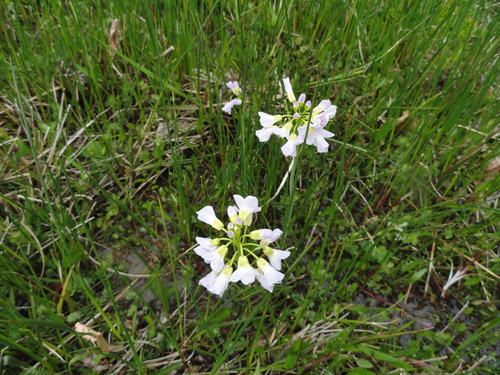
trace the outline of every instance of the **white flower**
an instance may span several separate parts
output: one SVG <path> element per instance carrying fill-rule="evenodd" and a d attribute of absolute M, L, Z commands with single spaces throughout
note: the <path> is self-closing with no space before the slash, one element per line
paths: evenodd
<path fill-rule="evenodd" d="M 217 248 L 219 241 L 219 239 L 213 239 L 200 237 L 196 237 L 196 242 L 198 243 L 199 247 L 203 248 L 208 251 L 215 251 Z"/>
<path fill-rule="evenodd" d="M 321 125 L 323 128 L 327 124 L 329 120 L 335 116 L 337 110 L 336 106 L 331 104 L 330 100 L 322 100 L 320 104 L 313 109 L 312 118 L 312 122 Z"/>
<path fill-rule="evenodd" d="M 274 134 L 276 129 L 280 129 L 280 128 L 276 126 L 272 126 L 270 127 L 265 127 L 261 129 L 256 131 L 256 134 L 259 139 L 260 142 L 265 142 L 269 141 L 271 135 Z"/>
<path fill-rule="evenodd" d="M 282 116 L 278 115 L 274 116 L 263 112 L 258 112 L 258 113 L 260 117 L 260 122 L 263 127 L 270 127 L 274 124 L 282 120 Z"/>
<path fill-rule="evenodd" d="M 288 142 L 283 146 L 281 148 L 282 153 L 286 156 L 290 156 L 295 157 L 297 154 L 296 150 L 296 146 L 297 146 L 303 143 L 304 141 L 303 137 L 300 135 L 291 134 L 288 139 Z"/>
<path fill-rule="evenodd" d="M 231 114 L 231 112 L 232 108 L 236 105 L 241 105 L 242 103 L 241 99 L 235 98 L 227 103 L 222 107 L 222 111 L 227 112 L 225 113 Z"/>
<path fill-rule="evenodd" d="M 210 225 L 214 228 L 218 230 L 221 230 L 224 226 L 222 222 L 216 217 L 213 207 L 209 206 L 207 206 L 196 212 L 198 216 L 198 220 L 199 220 L 206 223 Z"/>
<path fill-rule="evenodd" d="M 273 249 L 268 246 L 267 245 L 264 249 L 264 253 L 268 258 L 271 265 L 273 267 L 277 270 L 281 270 L 281 260 L 288 258 L 290 256 L 290 252 L 288 251 Z"/>
<path fill-rule="evenodd" d="M 264 288 L 271 292 L 273 291 L 274 284 L 280 283 L 284 279 L 284 274 L 278 271 L 270 265 L 266 260 L 260 258 L 257 260 L 257 264 L 259 271 L 256 277 L 261 284 Z"/>
<path fill-rule="evenodd" d="M 225 85 L 232 91 L 234 95 L 239 96 L 242 92 L 241 88 L 239 86 L 237 81 L 230 81 Z"/>
<path fill-rule="evenodd" d="M 290 82 L 290 78 L 288 77 L 284 79 L 283 80 L 283 81 L 286 93 L 287 93 L 288 99 L 292 103 L 296 101 L 295 95 L 294 95 L 292 87 Z"/>
<path fill-rule="evenodd" d="M 227 254 L 228 248 L 225 244 L 215 249 L 211 249 L 201 246 L 196 247 L 194 250 L 197 254 L 203 258 L 206 263 L 210 264 L 212 270 L 219 272 L 224 268 L 224 263 L 225 255 Z"/>
<path fill-rule="evenodd" d="M 244 198 L 239 195 L 233 195 L 239 210 L 239 217 L 243 222 L 243 224 L 247 226 L 251 225 L 252 219 L 252 213 L 256 213 L 261 211 L 261 209 L 258 205 L 258 199 L 252 196 L 248 196 Z"/>
<path fill-rule="evenodd" d="M 238 260 L 238 267 L 236 271 L 232 275 L 230 279 L 231 282 L 236 282 L 241 280 L 243 284 L 247 285 L 255 281 L 255 278 L 257 274 L 257 270 L 256 270 L 250 266 L 247 256 L 240 256 Z"/>
<path fill-rule="evenodd" d="M 301 136 L 304 137 L 307 131 L 306 144 L 310 145 L 312 144 L 317 147 L 317 151 L 321 153 L 323 152 L 327 152 L 329 144 L 323 139 L 326 138 L 333 137 L 335 134 L 323 129 L 323 127 L 319 124 L 311 124 L 307 130 L 307 126 L 302 126 L 298 128 L 298 131 Z"/>
<path fill-rule="evenodd" d="M 218 295 L 222 297 L 223 293 L 227 288 L 233 270 L 231 266 L 227 266 L 220 272 L 213 271 L 198 282 L 199 284 L 205 287 L 210 292 Z"/>
<path fill-rule="evenodd" d="M 271 243 L 275 241 L 280 237 L 283 232 L 279 229 L 278 228 L 273 230 L 268 229 L 264 229 L 252 231 L 250 234 L 250 238 L 251 238 L 255 240 L 261 240 L 260 243 L 261 246 L 267 246 Z"/>
<path fill-rule="evenodd" d="M 331 104 L 330 100 L 322 100 L 313 110 L 313 114 L 318 114 L 324 112 L 328 113 L 329 118 L 333 118 L 335 116 L 337 108 L 336 106 Z"/>

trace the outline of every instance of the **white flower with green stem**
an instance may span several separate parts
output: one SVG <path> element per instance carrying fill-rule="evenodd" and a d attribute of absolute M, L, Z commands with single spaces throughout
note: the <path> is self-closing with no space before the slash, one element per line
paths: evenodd
<path fill-rule="evenodd" d="M 237 98 L 235 98 L 226 103 L 222 108 L 222 112 L 223 111 L 231 115 L 232 109 L 234 106 L 242 104 L 242 100 L 238 98 L 242 93 L 242 91 L 237 81 L 229 81 L 226 85 L 233 93 L 233 94 L 237 96 Z"/>
<path fill-rule="evenodd" d="M 292 103 L 292 108 L 289 108 L 288 114 L 278 115 L 271 115 L 264 112 L 258 112 L 260 119 L 260 123 L 263 128 L 256 131 L 257 136 L 261 142 L 267 142 L 273 134 L 286 139 L 287 141 L 281 150 L 284 155 L 294 157 L 297 155 L 297 147 L 303 143 L 316 146 L 318 152 L 327 152 L 329 144 L 324 138 L 329 138 L 335 135 L 324 128 L 336 113 L 337 107 L 328 100 L 323 100 L 315 107 L 311 111 L 311 102 L 306 100 L 306 95 L 302 93 L 297 101 L 288 77 L 283 80 L 283 82 L 288 101 Z"/>
<path fill-rule="evenodd" d="M 212 272 L 200 280 L 200 285 L 204 286 L 209 292 L 222 296 L 230 282 L 241 282 L 247 286 L 257 279 L 265 289 L 272 292 L 274 285 L 281 282 L 284 277 L 284 273 L 278 272 L 281 268 L 281 261 L 289 257 L 290 252 L 270 248 L 269 244 L 279 239 L 282 233 L 281 229 L 263 229 L 251 231 L 249 229 L 255 214 L 261 211 L 256 197 L 248 196 L 244 198 L 239 195 L 233 195 L 237 206 L 228 206 L 227 213 L 230 221 L 226 226 L 219 220 L 211 206 L 206 206 L 197 212 L 199 219 L 216 229 L 225 233 L 225 236 L 213 238 L 196 237 L 197 245 L 194 249 L 195 253 L 202 257 L 204 261 L 210 265 Z M 234 263 L 238 264 L 236 269 L 233 273 Z M 267 257 L 269 262 L 262 257 Z"/>

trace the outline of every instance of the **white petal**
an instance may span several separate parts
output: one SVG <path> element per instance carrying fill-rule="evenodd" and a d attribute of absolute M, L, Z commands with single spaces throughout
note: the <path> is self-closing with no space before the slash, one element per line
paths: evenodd
<path fill-rule="evenodd" d="M 208 250 L 201 246 L 198 246 L 193 249 L 195 253 L 203 258 L 205 262 L 210 263 L 210 262 L 212 258 L 212 252 Z"/>
<path fill-rule="evenodd" d="M 272 251 L 265 251 L 265 253 L 268 257 L 271 265 L 273 267 L 277 270 L 281 270 L 281 260 L 288 258 L 290 256 L 290 252 L 288 251 L 273 249 L 269 249 Z"/>
<path fill-rule="evenodd" d="M 313 144 L 317 147 L 317 151 L 320 153 L 324 153 L 328 151 L 329 144 L 327 143 L 325 139 L 320 137 L 316 137 L 314 140 Z"/>
<path fill-rule="evenodd" d="M 208 224 L 215 228 L 215 229 L 219 230 L 223 228 L 223 224 L 216 216 L 213 207 L 209 206 L 207 206 L 196 212 L 198 216 L 198 220 L 199 220 Z"/>
<path fill-rule="evenodd" d="M 267 261 L 261 258 L 257 259 L 257 265 L 260 271 L 257 278 L 263 287 L 271 292 L 272 292 L 274 284 L 279 283 L 283 280 L 284 274 L 271 267 Z"/>
<path fill-rule="evenodd" d="M 270 115 L 266 113 L 262 112 L 258 112 L 258 113 L 260 117 L 260 122 L 263 127 L 269 127 L 273 125 L 275 123 L 281 121 L 282 117 L 280 116 L 276 116 Z"/>
<path fill-rule="evenodd" d="M 254 282 L 255 278 L 257 274 L 257 271 L 251 267 L 246 256 L 240 256 L 238 260 L 238 268 L 232 275 L 230 279 L 231 282 L 236 282 L 241 280 L 243 284 L 247 285 Z"/>
<path fill-rule="evenodd" d="M 219 274 L 219 272 L 212 271 L 212 272 L 207 275 L 199 281 L 199 284 L 210 290 L 212 285 L 215 281 L 216 278 Z"/>
<path fill-rule="evenodd" d="M 232 108 L 236 105 L 241 105 L 242 101 L 239 99 L 234 99 L 224 105 L 222 109 L 222 111 L 227 112 L 225 113 L 231 114 L 231 112 Z"/>
<path fill-rule="evenodd" d="M 216 294 L 222 297 L 223 293 L 227 289 L 232 272 L 232 267 L 225 267 L 222 271 L 214 281 L 210 289 L 207 288 L 211 293 Z"/>
<path fill-rule="evenodd" d="M 295 102 L 296 100 L 290 81 L 290 78 L 288 77 L 284 79 L 283 80 L 283 81 L 286 93 L 287 93 L 288 99 L 291 102 Z"/>
<path fill-rule="evenodd" d="M 272 127 L 266 127 L 268 128 L 263 128 L 259 130 L 256 131 L 256 134 L 259 139 L 260 142 L 265 142 L 269 141 L 271 135 L 274 133 Z"/>

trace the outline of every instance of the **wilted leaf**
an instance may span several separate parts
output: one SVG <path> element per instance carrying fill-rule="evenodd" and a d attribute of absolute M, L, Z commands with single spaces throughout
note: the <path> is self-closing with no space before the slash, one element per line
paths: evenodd
<path fill-rule="evenodd" d="M 110 53 L 113 58 L 115 54 L 116 53 L 114 52 L 118 50 L 118 43 L 117 38 L 121 37 L 120 36 L 120 30 L 119 19 L 116 19 L 112 21 L 110 31 L 109 41 L 109 45 L 111 49 Z"/>
<path fill-rule="evenodd" d="M 89 341 L 94 345 L 99 346 L 104 353 L 108 353 L 110 349 L 109 345 L 104 338 L 102 333 L 100 333 L 81 323 L 77 322 L 74 327 L 77 333 L 85 333 L 81 337 Z"/>

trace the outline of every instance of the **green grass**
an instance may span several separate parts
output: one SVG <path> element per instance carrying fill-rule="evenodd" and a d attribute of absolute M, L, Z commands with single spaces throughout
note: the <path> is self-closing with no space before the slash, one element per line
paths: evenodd
<path fill-rule="evenodd" d="M 464 0 L 414 2 L 266 1 L 73 1 L 59 2 L 0 1 L 0 295 L 0 374 L 197 374 L 201 373 L 284 374 L 499 373 L 499 228 L 499 76 L 500 24 L 496 2 Z M 196 219 L 196 211 L 211 204 L 223 221 L 234 194 L 257 196 L 263 209 L 256 218 L 255 228 L 282 228 L 284 233 L 277 246 L 293 253 L 284 263 L 285 280 L 270 293 L 256 283 L 249 287 L 234 282 L 220 299 L 197 284 L 210 270 L 194 252 L 195 239 L 217 233 Z M 326 154 L 316 153 L 313 145 L 302 148 L 280 194 L 272 201 L 292 161 L 282 156 L 280 138 L 261 144 L 254 133 L 261 128 L 257 112 L 282 113 L 282 78 L 290 77 L 296 96 L 303 92 L 315 103 L 329 98 L 339 110 L 326 129 L 336 133 Z M 237 79 L 243 90 L 243 103 L 228 117 L 220 107 L 233 96 L 224 83 Z M 74 330 L 77 321 L 100 333 L 112 347 L 109 352 Z M 441 296 L 452 265 L 455 271 L 467 267 L 467 276 Z M 114 51 L 110 31 L 114 19 L 119 26 Z"/>

